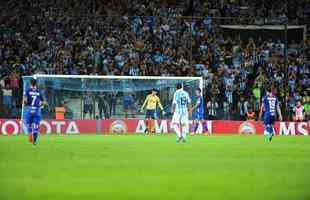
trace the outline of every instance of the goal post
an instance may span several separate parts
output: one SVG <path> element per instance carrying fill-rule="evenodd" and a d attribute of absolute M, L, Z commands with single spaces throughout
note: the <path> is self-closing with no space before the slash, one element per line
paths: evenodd
<path fill-rule="evenodd" d="M 37 74 L 30 76 L 23 76 L 23 90 L 27 88 L 31 79 L 35 78 L 49 105 L 42 109 L 42 119 L 55 119 L 56 113 L 56 108 L 65 107 L 64 119 L 95 119 L 118 118 L 141 118 L 145 115 L 139 111 L 147 94 L 153 89 L 157 90 L 163 106 L 168 116 L 163 116 L 158 112 L 157 118 L 162 118 L 169 117 L 172 102 L 173 94 L 176 89 L 175 87 L 177 83 L 182 83 L 186 91 L 187 91 L 193 99 L 195 95 L 195 89 L 198 87 L 203 89 L 203 81 L 202 77 L 174 77 L 152 76 L 103 76 L 81 75 L 45 75 Z M 22 110 L 22 120 L 24 114 Z"/>

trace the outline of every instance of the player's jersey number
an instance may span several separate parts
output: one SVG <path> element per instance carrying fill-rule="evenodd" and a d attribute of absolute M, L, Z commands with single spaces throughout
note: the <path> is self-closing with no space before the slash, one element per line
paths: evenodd
<path fill-rule="evenodd" d="M 183 106 L 185 106 L 187 103 L 187 98 L 185 97 L 181 97 L 180 102 L 182 103 L 179 103 Z"/>
<path fill-rule="evenodd" d="M 276 106 L 276 101 L 274 100 L 269 100 L 270 112 L 271 115 L 274 115 L 275 114 Z"/>
<path fill-rule="evenodd" d="M 38 96 L 31 96 L 32 101 L 31 102 L 31 106 L 35 106 L 36 101 L 37 97 Z"/>

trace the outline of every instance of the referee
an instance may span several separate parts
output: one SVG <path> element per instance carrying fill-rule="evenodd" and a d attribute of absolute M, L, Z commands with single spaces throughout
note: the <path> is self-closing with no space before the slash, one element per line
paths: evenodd
<path fill-rule="evenodd" d="M 144 106 L 146 109 L 146 124 L 147 128 L 146 128 L 145 132 L 148 132 L 155 133 L 154 121 L 155 119 L 155 113 L 157 105 L 158 105 L 164 115 L 165 113 L 163 109 L 163 107 L 160 101 L 160 99 L 157 95 L 157 90 L 153 88 L 151 94 L 147 95 L 145 100 L 141 108 L 141 112 L 145 111 L 144 110 Z"/>

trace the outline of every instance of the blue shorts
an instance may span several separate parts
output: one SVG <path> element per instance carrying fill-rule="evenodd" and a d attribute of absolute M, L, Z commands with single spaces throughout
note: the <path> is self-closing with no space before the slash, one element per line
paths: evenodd
<path fill-rule="evenodd" d="M 27 111 L 26 113 L 25 120 L 27 125 L 35 124 L 35 125 L 39 126 L 40 124 L 41 119 L 41 115 L 38 111 L 36 112 Z"/>
<path fill-rule="evenodd" d="M 195 112 L 193 116 L 193 119 L 196 120 L 203 120 L 204 118 L 204 117 L 203 113 Z"/>
<path fill-rule="evenodd" d="M 133 102 L 129 101 L 124 101 L 124 105 L 123 103 L 124 107 L 125 110 L 133 109 Z"/>
<path fill-rule="evenodd" d="M 6 107 L 7 106 L 11 107 L 12 103 L 12 96 L 3 96 L 3 103 Z"/>
<path fill-rule="evenodd" d="M 264 118 L 264 124 L 265 126 L 270 125 L 272 125 L 272 127 L 275 123 L 275 116 L 265 115 Z"/>
<path fill-rule="evenodd" d="M 156 119 L 155 118 L 155 110 L 153 110 L 147 109 L 146 112 L 146 118 Z"/>

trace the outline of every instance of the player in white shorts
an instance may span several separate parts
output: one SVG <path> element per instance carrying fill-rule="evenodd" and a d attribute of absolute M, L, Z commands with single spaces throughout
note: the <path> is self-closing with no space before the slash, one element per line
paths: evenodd
<path fill-rule="evenodd" d="M 175 91 L 172 104 L 172 110 L 173 114 L 172 121 L 172 126 L 177 136 L 177 142 L 186 142 L 186 137 L 189 132 L 189 117 L 191 117 L 191 100 L 188 93 L 187 92 L 183 90 L 182 83 L 181 85 L 180 83 L 176 85 L 177 90 Z"/>
<path fill-rule="evenodd" d="M 299 99 L 296 103 L 296 107 L 295 105 L 293 112 L 294 112 L 293 120 L 297 122 L 300 121 L 298 122 L 304 121 L 305 117 L 305 110 L 303 106 L 302 105 L 300 100 Z"/>

